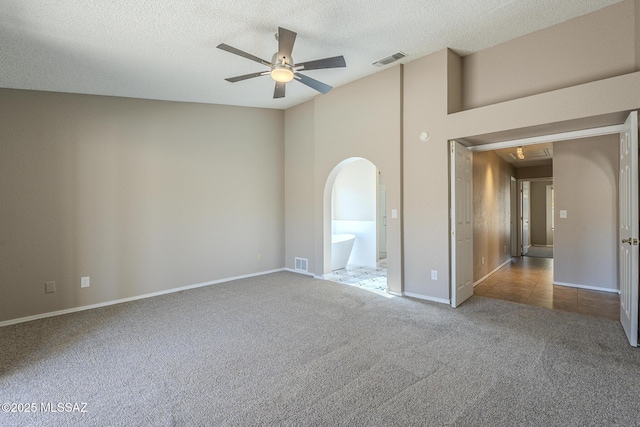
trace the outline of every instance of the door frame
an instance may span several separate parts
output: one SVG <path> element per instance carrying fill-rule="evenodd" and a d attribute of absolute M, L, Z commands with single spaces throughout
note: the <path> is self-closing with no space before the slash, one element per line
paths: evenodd
<path fill-rule="evenodd" d="M 521 186 L 522 182 L 551 181 L 553 182 L 553 177 L 528 178 L 522 178 L 516 180 L 517 184 L 517 195 L 518 199 L 517 204 L 517 228 L 516 232 L 517 242 L 517 253 L 519 254 L 513 256 L 524 256 L 523 251 L 522 239 L 523 229 L 521 206 L 522 206 L 522 197 Z M 531 229 L 531 219 L 529 214 L 529 233 Z M 529 199 L 529 208 L 531 208 L 530 201 Z M 528 191 L 531 192 L 531 186 Z M 529 192 L 529 197 L 531 196 Z"/>
<path fill-rule="evenodd" d="M 498 149 L 552 142 L 557 142 L 599 136 L 616 134 L 618 135 L 624 132 L 626 128 L 624 124 L 618 124 L 609 126 L 585 129 L 574 131 L 516 139 L 492 143 L 469 146 L 466 148 L 473 152 L 493 151 Z M 457 260 L 454 260 L 455 254 L 453 251 L 451 254 L 450 266 L 455 267 Z M 450 183 L 450 197 L 455 198 L 454 186 Z M 455 283 L 452 279 L 450 282 L 450 289 L 452 293 Z M 620 264 L 620 254 L 617 252 L 618 262 Z M 453 218 L 455 213 L 451 212 L 449 216 Z M 451 170 L 452 177 L 455 171 Z M 635 304 L 640 304 L 637 300 Z M 454 164 L 451 162 L 452 168 Z M 473 256 L 471 261 L 473 263 Z"/>

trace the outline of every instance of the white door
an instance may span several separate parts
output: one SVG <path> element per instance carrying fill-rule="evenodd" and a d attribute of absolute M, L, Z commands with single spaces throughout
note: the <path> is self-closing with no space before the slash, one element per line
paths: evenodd
<path fill-rule="evenodd" d="M 515 178 L 511 176 L 510 199 L 510 239 L 511 251 L 510 253 L 512 257 L 520 255 L 519 251 L 517 247 L 518 238 L 517 225 L 518 224 L 517 217 L 517 182 Z"/>
<path fill-rule="evenodd" d="M 521 245 L 522 243 L 521 253 L 523 256 L 527 254 L 530 246 L 530 181 L 523 181 L 521 184 L 521 214 L 522 234 Z"/>
<path fill-rule="evenodd" d="M 554 210 L 554 196 L 553 185 L 546 185 L 546 246 L 552 246 L 553 244 L 554 218 L 553 220 Z"/>
<path fill-rule="evenodd" d="M 638 305 L 639 301 L 638 286 L 638 264 L 639 260 L 638 241 L 638 123 L 637 112 L 632 112 L 625 123 L 624 129 L 620 134 L 619 212 L 619 269 L 620 291 L 620 320 L 630 343 L 634 347 L 638 347 Z"/>
<path fill-rule="evenodd" d="M 473 178 L 472 161 L 472 152 L 457 142 L 451 140 L 451 245 L 452 249 L 451 258 L 452 262 L 451 275 L 451 305 L 455 308 L 473 295 L 473 203 L 472 182 Z"/>

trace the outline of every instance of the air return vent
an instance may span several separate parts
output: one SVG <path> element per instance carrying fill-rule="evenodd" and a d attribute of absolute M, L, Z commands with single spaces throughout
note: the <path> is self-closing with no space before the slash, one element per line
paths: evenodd
<path fill-rule="evenodd" d="M 397 52 L 397 53 L 377 61 L 372 64 L 373 65 L 379 67 L 381 67 L 387 65 L 407 56 L 405 53 L 401 52 Z"/>
<path fill-rule="evenodd" d="M 308 272 L 308 259 L 295 257 L 295 270 L 300 271 Z"/>

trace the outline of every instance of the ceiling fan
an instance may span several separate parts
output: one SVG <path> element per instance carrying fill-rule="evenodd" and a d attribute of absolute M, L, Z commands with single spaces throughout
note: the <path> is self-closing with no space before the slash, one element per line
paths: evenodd
<path fill-rule="evenodd" d="M 324 94 L 328 93 L 333 87 L 300 73 L 301 71 L 332 68 L 347 67 L 343 56 L 332 57 L 295 64 L 291 56 L 297 33 L 280 27 L 275 35 L 278 42 L 278 52 L 275 52 L 270 62 L 223 43 L 218 45 L 217 48 L 224 50 L 262 64 L 270 68 L 270 70 L 224 79 L 233 83 L 244 80 L 266 75 L 271 75 L 275 82 L 274 98 L 283 98 L 285 95 L 285 87 L 286 83 L 294 79 Z"/>

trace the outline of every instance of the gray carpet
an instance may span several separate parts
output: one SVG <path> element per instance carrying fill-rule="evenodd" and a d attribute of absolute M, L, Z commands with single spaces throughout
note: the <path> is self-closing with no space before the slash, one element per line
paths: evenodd
<path fill-rule="evenodd" d="M 1 426 L 249 426 L 258 425 L 441 426 L 511 426 L 518 425 L 597 426 L 640 425 L 640 351 L 629 347 L 619 324 L 611 320 L 549 310 L 476 296 L 455 310 L 444 305 L 405 298 L 389 299 L 358 288 L 283 272 L 123 304 L 0 328 L 0 403 L 37 404 L 36 413 L 0 413 Z M 57 403 L 86 403 L 85 412 L 42 413 L 42 405 L 60 409 Z"/>

